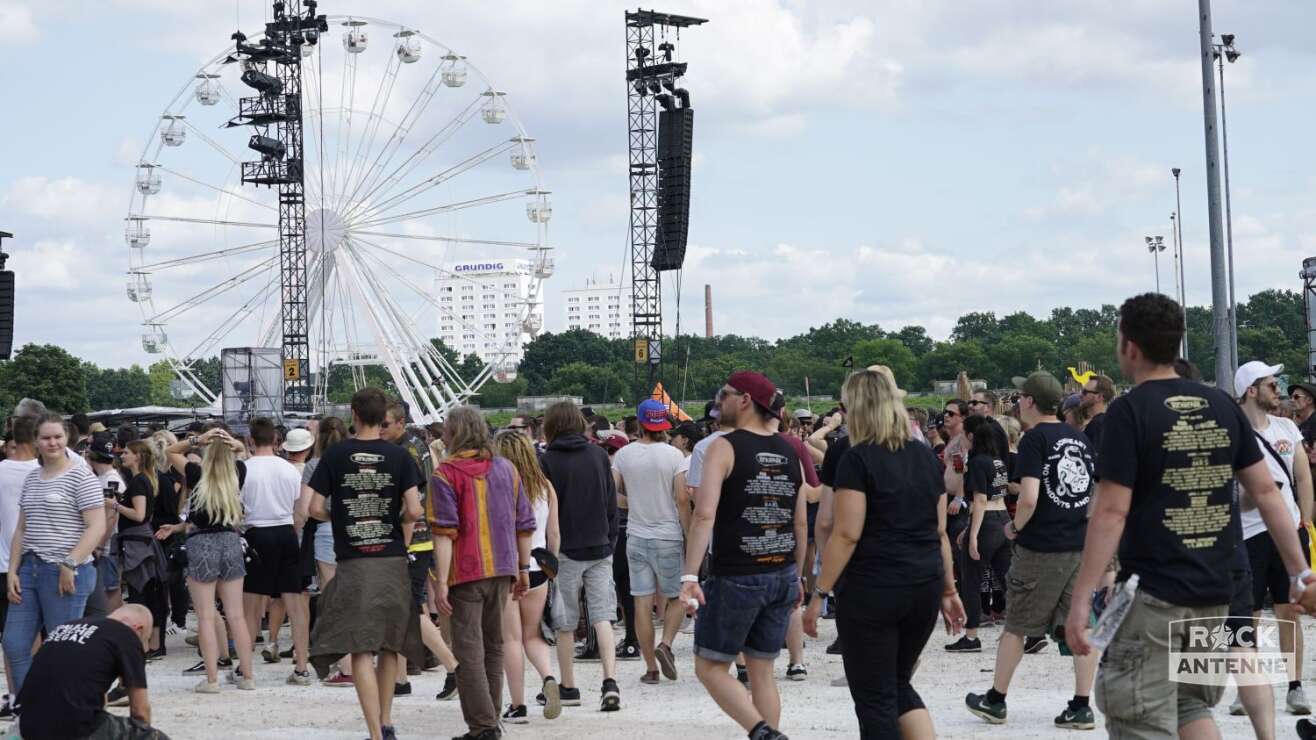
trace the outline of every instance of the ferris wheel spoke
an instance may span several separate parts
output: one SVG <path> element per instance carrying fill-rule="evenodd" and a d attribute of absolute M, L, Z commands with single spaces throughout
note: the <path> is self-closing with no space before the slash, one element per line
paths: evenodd
<path fill-rule="evenodd" d="M 356 226 L 376 226 L 401 222 L 423 217 L 473 208 L 514 199 L 524 197 L 527 191 L 516 191 L 478 198 L 376 219 L 371 219 L 353 223 Z"/>
<path fill-rule="evenodd" d="M 131 218 L 149 221 L 158 221 L 201 224 L 252 228 L 273 229 L 278 230 L 277 224 L 208 219 L 143 214 L 130 216 Z"/>
<path fill-rule="evenodd" d="M 254 278 L 264 270 L 276 266 L 278 255 L 260 262 L 225 280 L 200 292 L 172 307 L 145 319 L 143 324 L 164 324 L 179 317 L 211 299 L 228 292 Z"/>
<path fill-rule="evenodd" d="M 348 235 L 356 235 L 389 238 L 464 244 L 492 246 L 503 246 L 537 250 L 544 248 L 538 243 L 504 240 L 497 240 L 475 239 L 465 237 L 416 235 L 370 231 L 359 231 L 354 229 L 349 231 Z"/>
<path fill-rule="evenodd" d="M 240 164 L 242 160 L 234 154 L 207 135 L 187 119 L 183 118 L 183 123 L 193 134 L 206 143 L 220 154 L 234 164 Z"/>
<path fill-rule="evenodd" d="M 387 168 L 414 126 L 436 95 L 440 87 L 441 73 L 443 66 L 439 65 L 434 69 L 421 92 L 398 122 L 389 138 L 374 159 L 348 197 L 349 202 L 355 201 L 360 193 L 362 187 L 368 185 L 375 172 Z"/>
<path fill-rule="evenodd" d="M 363 179 L 363 186 L 367 186 L 363 195 L 352 198 L 360 204 L 368 203 L 372 198 L 386 196 L 399 184 L 407 178 L 414 169 L 426 160 L 430 155 L 462 129 L 476 114 L 479 110 L 480 97 L 477 97 L 461 110 L 418 149 L 413 152 L 394 169 L 384 176 L 383 172 L 389 166 L 387 161 L 373 174 L 374 182 Z"/>
<path fill-rule="evenodd" d="M 310 202 L 323 204 L 325 199 L 323 180 L 324 155 L 323 148 L 324 135 L 323 124 L 323 83 L 321 66 L 322 46 L 317 44 L 314 54 L 304 60 L 304 69 L 313 68 L 313 72 L 307 71 L 303 76 L 303 111 L 315 119 L 315 135 L 311 137 L 317 155 L 314 159 L 304 155 L 308 176 L 313 166 L 319 178 L 305 177 L 304 181 L 310 187 L 313 198 Z"/>
<path fill-rule="evenodd" d="M 358 168 L 368 156 L 374 145 L 374 140 L 383 119 L 383 115 L 394 88 L 402 62 L 398 55 L 392 54 L 385 68 L 384 79 L 378 87 L 367 118 L 348 168 L 343 190 L 346 191 L 346 185 L 354 182 Z M 346 198 L 348 193 L 342 192 L 339 197 Z"/>
<path fill-rule="evenodd" d="M 276 272 L 273 277 L 249 300 L 216 325 L 216 328 L 190 351 L 183 356 L 187 358 L 194 358 L 208 356 L 213 348 L 217 344 L 243 324 L 243 320 L 253 313 L 257 304 L 263 304 L 278 284 L 279 278 Z"/>
<path fill-rule="evenodd" d="M 205 182 L 176 170 L 170 168 L 163 165 L 156 165 L 156 168 L 162 171 L 193 183 L 216 191 L 224 195 L 244 201 L 251 204 L 277 213 L 277 209 L 269 204 L 263 203 L 215 185 Z"/>
<path fill-rule="evenodd" d="M 353 243 L 370 247 L 429 269 L 444 276 L 459 279 L 477 286 L 484 286 L 484 284 L 463 273 L 458 273 L 399 251 L 388 248 L 369 240 L 354 238 Z M 524 299 L 517 293 L 504 292 L 503 297 L 510 302 L 523 303 Z"/>
<path fill-rule="evenodd" d="M 451 180 L 455 177 L 513 149 L 518 144 L 509 141 L 488 148 L 434 175 L 387 199 L 360 210 L 356 218 L 364 219 L 373 218 L 388 212 Z"/>
<path fill-rule="evenodd" d="M 277 240 L 269 240 L 203 253 L 153 263 L 145 264 L 135 268 L 135 272 L 151 273 L 160 270 L 197 264 L 227 257 L 244 254 L 270 248 L 278 244 Z"/>

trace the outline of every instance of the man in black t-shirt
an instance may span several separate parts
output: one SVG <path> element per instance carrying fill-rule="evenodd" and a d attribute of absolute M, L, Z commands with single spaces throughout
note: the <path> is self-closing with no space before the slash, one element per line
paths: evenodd
<path fill-rule="evenodd" d="M 1145 737 L 1210 736 L 1217 732 L 1210 710 L 1223 694 L 1223 681 L 1203 681 L 1203 676 L 1171 676 L 1170 648 L 1188 648 L 1188 619 L 1223 630 L 1234 585 L 1230 573 L 1238 543 L 1238 505 L 1232 489 L 1235 476 L 1260 511 L 1291 579 L 1292 598 L 1309 611 L 1316 608 L 1316 593 L 1287 510 L 1242 412 L 1225 392 L 1178 378 L 1174 364 L 1185 323 L 1180 305 L 1162 294 L 1143 294 L 1122 304 L 1117 332 L 1119 368 L 1137 386 L 1109 406 L 1098 463 L 1099 484 L 1066 627 L 1066 639 L 1076 655 L 1088 655 L 1093 649 L 1088 636 L 1091 596 L 1118 547 L 1121 583 L 1138 574 L 1138 589 L 1104 653 L 1096 683 L 1098 707 L 1105 715 L 1111 736 Z"/>
<path fill-rule="evenodd" d="M 1071 593 L 1083 546 L 1088 506 L 1094 486 L 1092 458 L 1085 435 L 1055 417 L 1064 392 L 1059 381 L 1049 373 L 1040 371 L 1014 381 L 1021 392 L 1018 404 L 1021 421 L 1031 429 L 1019 441 L 1016 467 L 1022 489 L 1014 516 L 1006 525 L 1005 537 L 1015 541 L 1012 563 L 1007 578 L 1007 608 L 1005 628 L 998 645 L 993 686 L 984 694 L 968 694 L 965 702 L 972 713 L 995 724 L 1006 721 L 1006 696 L 1013 674 L 1024 654 L 1026 637 L 1044 634 L 1054 625 L 1062 624 L 1070 607 Z M 1096 655 L 1074 657 L 1075 693 L 1067 708 L 1054 720 L 1057 727 L 1069 729 L 1092 729 L 1096 725 L 1089 701 L 1096 666 Z"/>
<path fill-rule="evenodd" d="M 765 376 L 751 371 L 732 374 L 717 396 L 721 421 L 736 430 L 711 442 L 700 478 L 695 514 L 687 541 L 681 601 L 700 605 L 695 634 L 696 675 L 718 704 L 739 722 L 752 740 L 785 740 L 775 728 L 780 720 L 780 702 L 772 667 L 785 639 L 791 611 L 798 608 L 804 595 L 799 568 L 807 547 L 805 499 L 798 492 L 803 481 L 800 457 L 769 425 L 776 388 Z M 753 701 L 729 672 L 729 665 L 741 652 L 745 655 Z M 696 576 L 711 538 L 713 545 L 706 596 Z"/>
<path fill-rule="evenodd" d="M 423 513 L 417 492 L 417 469 L 409 454 L 399 446 L 381 439 L 380 431 L 386 415 L 387 398 L 378 388 L 366 388 L 354 394 L 351 404 L 355 437 L 338 443 L 324 451 L 308 485 L 314 491 L 309 515 L 332 524 L 338 572 L 320 594 L 318 619 L 311 638 L 311 661 L 325 674 L 331 664 L 350 653 L 359 701 L 372 739 L 392 734 L 391 711 L 399 654 L 422 664 L 423 655 L 417 610 L 412 599 L 403 526 L 414 523 Z M 375 682 L 360 680 L 372 672 Z"/>
<path fill-rule="evenodd" d="M 137 740 L 166 739 L 164 734 L 150 727 L 151 711 L 147 689 L 145 648 L 153 627 L 151 611 L 142 605 L 127 605 L 116 610 L 107 617 L 76 620 L 57 627 L 50 633 L 34 659 L 19 696 L 20 728 L 23 737 L 45 740 Z M 130 717 L 124 717 L 104 712 L 105 694 L 117 679 L 128 691 Z"/>
<path fill-rule="evenodd" d="M 1101 444 L 1101 439 L 1108 404 L 1112 402 L 1116 395 L 1113 380 L 1106 375 L 1096 375 L 1086 382 L 1080 396 L 1080 406 L 1089 420 L 1083 430 L 1093 449 L 1098 450 Z"/>

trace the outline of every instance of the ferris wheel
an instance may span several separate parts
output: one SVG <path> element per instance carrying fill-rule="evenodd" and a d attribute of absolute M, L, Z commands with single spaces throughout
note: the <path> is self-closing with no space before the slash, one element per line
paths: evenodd
<path fill-rule="evenodd" d="M 430 421 L 474 395 L 487 380 L 509 381 L 523 343 L 542 329 L 542 284 L 554 271 L 554 258 L 546 240 L 552 202 L 539 177 L 535 146 L 502 92 L 460 54 L 413 27 L 364 16 L 328 16 L 329 34 L 301 47 L 305 166 L 306 299 L 314 399 L 324 403 L 332 370 L 350 373 L 354 387 L 364 386 L 367 366 L 382 365 L 417 419 Z M 239 115 L 238 101 L 259 78 L 244 78 L 243 65 L 225 63 L 235 49 L 232 45 L 203 65 L 172 99 L 155 124 L 136 171 L 124 232 L 128 248 L 127 295 L 142 311 L 142 349 L 165 359 L 181 380 L 205 402 L 218 405 L 220 389 L 203 384 L 194 365 L 228 347 L 278 347 L 281 339 L 279 221 L 278 189 L 242 187 L 241 164 L 266 144 L 228 127 Z M 432 342 L 441 325 L 460 328 L 458 353 L 482 356 L 482 369 L 467 378 Z M 494 283 L 451 268 L 455 263 L 492 258 L 511 264 L 516 279 Z M 483 295 L 484 306 L 465 306 L 435 286 L 471 284 Z M 494 320 L 486 310 L 494 297 L 499 310 Z"/>

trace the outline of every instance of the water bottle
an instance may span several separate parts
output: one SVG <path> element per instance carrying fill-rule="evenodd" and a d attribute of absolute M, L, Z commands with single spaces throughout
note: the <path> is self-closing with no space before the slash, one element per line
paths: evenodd
<path fill-rule="evenodd" d="M 1132 574 L 1112 597 L 1107 605 L 1091 635 L 1090 642 L 1095 649 L 1103 651 L 1109 646 L 1124 619 L 1132 608 L 1136 594 L 1139 578 L 1138 574 Z"/>

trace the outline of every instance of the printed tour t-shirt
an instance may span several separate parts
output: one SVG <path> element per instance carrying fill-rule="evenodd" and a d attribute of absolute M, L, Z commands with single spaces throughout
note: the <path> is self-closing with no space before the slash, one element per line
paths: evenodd
<path fill-rule="evenodd" d="M 863 531 L 843 575 L 844 581 L 860 580 L 866 584 L 881 586 L 917 585 L 941 579 L 944 574 L 937 515 L 939 501 L 945 489 L 940 463 L 927 445 L 910 441 L 896 452 L 870 442 L 854 446 L 842 457 L 837 468 L 834 488 L 863 492 L 867 501 Z"/>
<path fill-rule="evenodd" d="M 1038 497 L 1033 515 L 1017 536 L 1016 543 L 1029 550 L 1040 552 L 1075 552 L 1083 550 L 1086 531 L 1088 506 L 1095 486 L 1093 457 L 1085 435 L 1064 422 L 1047 422 L 1038 424 L 1024 434 L 1019 443 L 1016 470 L 1018 478 L 1036 478 L 1039 483 Z"/>
<path fill-rule="evenodd" d="M 802 477 L 799 459 L 789 445 L 777 435 L 760 435 L 744 430 L 738 430 L 725 436 L 734 451 L 734 464 L 723 484 L 714 524 L 710 571 L 716 575 L 746 575 L 772 572 L 795 563 L 794 511 Z"/>
<path fill-rule="evenodd" d="M 970 458 L 965 475 L 965 493 L 967 498 L 980 494 L 985 495 L 988 501 L 1003 501 L 1008 492 L 1008 472 L 1004 461 L 985 454 L 977 454 Z"/>
<path fill-rule="evenodd" d="M 1257 432 L 1270 446 L 1280 458 L 1283 465 L 1258 441 L 1262 456 L 1267 465 L 1271 477 L 1279 488 L 1291 516 L 1294 529 L 1299 527 L 1301 520 L 1294 493 L 1290 481 L 1292 477 L 1295 453 L 1300 451 L 1305 454 L 1300 430 L 1292 420 L 1274 416 L 1267 416 L 1269 423 L 1266 429 Z M 1252 507 L 1241 511 L 1243 538 L 1248 539 L 1268 530 L 1257 508 Z"/>
<path fill-rule="evenodd" d="M 117 678 L 121 679 L 126 689 L 147 689 L 146 661 L 141 640 L 127 625 L 109 618 L 90 618 L 72 621 L 54 628 L 34 658 L 18 698 L 23 710 L 20 721 L 22 737 L 49 740 L 73 740 L 90 736 L 105 705 L 105 696 Z"/>
<path fill-rule="evenodd" d="M 1228 574 L 1234 562 L 1239 530 L 1233 523 L 1237 513 L 1232 484 L 1235 472 L 1259 462 L 1263 455 L 1246 419 L 1231 397 L 1221 391 L 1192 381 L 1169 379 L 1145 381 L 1112 403 L 1107 412 L 1097 470 L 1101 480 L 1129 487 L 1133 494 L 1119 551 L 1121 582 L 1134 572 L 1140 575 L 1140 587 L 1153 596 L 1179 606 L 1209 606 L 1229 604 L 1232 588 Z"/>
<path fill-rule="evenodd" d="M 405 449 L 395 444 L 377 440 L 345 440 L 331 447 L 322 455 L 309 484 L 312 489 L 330 499 L 330 515 L 336 558 L 404 556 L 406 551 L 401 526 L 402 495 L 417 485 L 416 466 Z"/>

